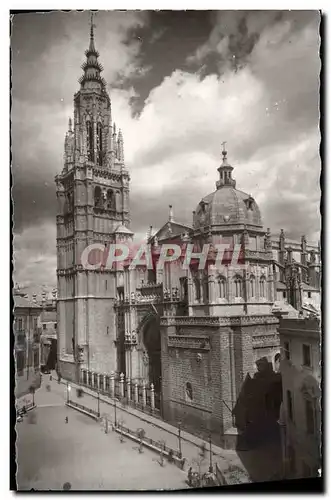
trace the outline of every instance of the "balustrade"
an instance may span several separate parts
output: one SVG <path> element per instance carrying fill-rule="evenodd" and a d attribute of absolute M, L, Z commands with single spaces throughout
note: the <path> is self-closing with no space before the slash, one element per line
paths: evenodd
<path fill-rule="evenodd" d="M 155 394 L 155 386 L 151 383 L 149 388 L 144 380 L 136 381 L 138 380 L 133 381 L 129 378 L 126 379 L 124 373 L 122 373 L 116 377 L 114 371 L 109 375 L 95 372 L 82 368 L 80 371 L 80 383 L 86 386 L 110 396 L 112 398 L 116 397 L 130 405 L 134 405 L 143 411 L 147 412 L 151 412 L 157 416 L 159 416 L 159 411 L 156 407 L 160 403 L 159 394 Z M 156 406 L 156 399 L 158 403 Z"/>

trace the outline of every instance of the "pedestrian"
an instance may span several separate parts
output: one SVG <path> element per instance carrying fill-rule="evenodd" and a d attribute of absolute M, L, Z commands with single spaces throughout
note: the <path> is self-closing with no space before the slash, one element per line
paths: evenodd
<path fill-rule="evenodd" d="M 68 416 L 66 416 L 65 421 L 66 425 L 68 422 Z"/>
<path fill-rule="evenodd" d="M 50 381 L 52 381 L 52 373 L 50 376 Z"/>
<path fill-rule="evenodd" d="M 191 486 L 192 486 L 192 467 L 190 467 L 188 471 L 188 485 Z"/>

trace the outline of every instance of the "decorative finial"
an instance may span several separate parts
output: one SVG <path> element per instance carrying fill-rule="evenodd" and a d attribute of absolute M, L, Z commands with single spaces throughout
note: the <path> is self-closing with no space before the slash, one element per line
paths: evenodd
<path fill-rule="evenodd" d="M 68 126 L 69 132 L 72 132 L 72 120 L 70 116 Z"/>
<path fill-rule="evenodd" d="M 173 222 L 173 210 L 172 205 L 169 205 L 169 222 Z"/>
<path fill-rule="evenodd" d="M 221 144 L 223 148 L 222 152 L 223 158 L 224 159 L 226 159 L 227 153 L 225 146 L 227 142 L 228 141 L 225 141 L 221 143 Z"/>

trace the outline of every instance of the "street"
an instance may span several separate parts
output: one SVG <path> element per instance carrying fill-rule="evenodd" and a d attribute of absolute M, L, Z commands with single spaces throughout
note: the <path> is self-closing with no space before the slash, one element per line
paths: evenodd
<path fill-rule="evenodd" d="M 122 444 L 119 435 L 114 432 L 105 433 L 102 426 L 86 416 L 65 406 L 66 386 L 54 381 L 50 383 L 49 377 L 45 377 L 42 386 L 35 394 L 36 410 L 36 423 L 30 423 L 30 413 L 16 426 L 17 434 L 17 490 L 63 490 L 64 483 L 69 482 L 72 490 L 147 490 L 180 489 L 186 488 L 186 473 L 165 461 L 163 468 L 158 464 L 159 457 L 154 453 L 144 448 L 143 453 L 139 453 L 137 444 L 126 438 Z M 47 391 L 45 386 L 51 383 L 51 392 Z M 64 422 L 68 415 L 68 424 Z M 84 404 L 84 398 L 80 401 Z"/>

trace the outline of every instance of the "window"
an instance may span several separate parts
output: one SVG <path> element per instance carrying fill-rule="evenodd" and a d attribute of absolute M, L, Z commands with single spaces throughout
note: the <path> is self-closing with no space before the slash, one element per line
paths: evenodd
<path fill-rule="evenodd" d="M 242 281 L 241 277 L 237 276 L 234 280 L 235 288 L 235 297 L 238 298 L 242 297 Z"/>
<path fill-rule="evenodd" d="M 43 330 L 46 330 L 46 325 L 47 327 L 46 323 L 43 323 Z"/>
<path fill-rule="evenodd" d="M 109 333 L 109 326 L 107 326 L 107 336 Z"/>
<path fill-rule="evenodd" d="M 294 422 L 293 421 L 293 408 L 292 395 L 290 391 L 288 389 L 287 392 L 287 411 L 290 421 Z"/>
<path fill-rule="evenodd" d="M 260 297 L 265 297 L 266 293 L 266 288 L 265 281 L 266 283 L 265 277 L 261 277 L 260 280 L 259 284 L 260 286 Z"/>
<path fill-rule="evenodd" d="M 253 297 L 255 296 L 255 279 L 254 275 L 251 275 L 250 278 L 249 287 L 250 285 L 250 296 Z"/>
<path fill-rule="evenodd" d="M 289 342 L 284 342 L 284 351 L 285 359 L 290 360 L 290 347 Z"/>
<path fill-rule="evenodd" d="M 310 345 L 305 344 L 304 343 L 302 347 L 303 357 L 303 365 L 309 367 L 311 367 L 311 358 Z"/>
<path fill-rule="evenodd" d="M 287 294 L 286 291 L 283 291 L 283 298 L 287 299 L 286 298 Z"/>
<path fill-rule="evenodd" d="M 305 407 L 306 423 L 307 433 L 310 434 L 315 434 L 315 430 L 314 413 L 314 408 L 313 403 L 312 401 L 307 399 L 306 401 L 305 399 Z"/>
<path fill-rule="evenodd" d="M 19 318 L 18 321 L 18 330 L 21 331 L 23 330 L 23 322 L 22 318 Z"/>
<path fill-rule="evenodd" d="M 99 122 L 97 125 L 97 141 L 98 159 L 98 164 L 101 165 L 102 165 L 103 154 L 102 153 L 103 148 L 102 133 L 102 124 Z"/>
<path fill-rule="evenodd" d="M 37 350 L 34 350 L 34 365 L 35 369 L 37 367 L 39 367 L 39 350 L 35 349 Z"/>
<path fill-rule="evenodd" d="M 88 120 L 86 124 L 87 130 L 87 145 L 88 159 L 89 161 L 93 161 L 93 147 L 94 149 L 93 140 L 93 128 L 91 122 Z"/>
<path fill-rule="evenodd" d="M 195 278 L 194 282 L 195 292 L 195 299 L 200 302 L 201 296 L 200 282 L 198 278 Z"/>
<path fill-rule="evenodd" d="M 38 320 L 37 318 L 33 318 L 33 328 L 35 332 L 37 330 Z"/>
<path fill-rule="evenodd" d="M 206 277 L 204 280 L 204 298 L 205 302 L 208 302 L 209 300 L 209 287 L 208 280 Z"/>
<path fill-rule="evenodd" d="M 107 290 L 107 280 L 105 280 L 105 290 Z"/>
<path fill-rule="evenodd" d="M 112 190 L 108 190 L 107 193 L 107 209 L 110 210 L 114 208 L 115 203 L 115 199 L 114 194 Z"/>
<path fill-rule="evenodd" d="M 54 323 L 54 329 L 57 330 L 57 323 Z"/>
<path fill-rule="evenodd" d="M 192 401 L 193 399 L 193 393 L 192 384 L 188 382 L 186 384 L 186 396 L 188 400 Z"/>
<path fill-rule="evenodd" d="M 311 298 L 311 292 L 309 290 L 308 294 L 308 298 Z"/>
<path fill-rule="evenodd" d="M 18 375 L 22 375 L 24 370 L 25 352 L 19 351 L 16 354 L 16 365 L 17 373 Z"/>
<path fill-rule="evenodd" d="M 219 297 L 222 299 L 226 298 L 226 281 L 225 277 L 221 276 L 220 275 L 218 283 L 219 285 Z"/>
<path fill-rule="evenodd" d="M 102 194 L 100 186 L 96 186 L 94 192 L 94 206 L 99 208 L 102 207 Z"/>

